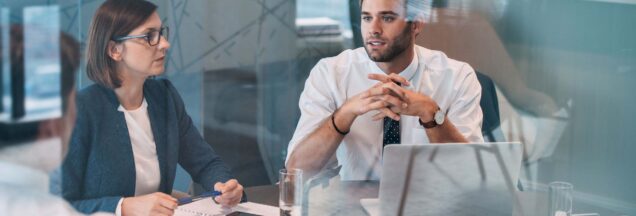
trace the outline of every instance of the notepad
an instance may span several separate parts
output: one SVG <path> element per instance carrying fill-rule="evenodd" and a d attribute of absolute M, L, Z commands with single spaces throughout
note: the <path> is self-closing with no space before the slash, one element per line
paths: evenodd
<path fill-rule="evenodd" d="M 218 216 L 230 214 L 234 212 L 242 212 L 257 215 L 272 216 L 279 215 L 279 210 L 277 207 L 250 202 L 242 203 L 232 208 L 225 208 L 218 204 L 217 204 L 211 199 L 204 199 L 194 202 L 180 206 L 175 210 L 175 216 Z"/>

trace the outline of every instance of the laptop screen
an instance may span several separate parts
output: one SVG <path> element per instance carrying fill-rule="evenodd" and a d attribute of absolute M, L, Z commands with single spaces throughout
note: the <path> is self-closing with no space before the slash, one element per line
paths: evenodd
<path fill-rule="evenodd" d="M 381 210 L 383 215 L 511 215 L 513 208 L 513 204 L 516 200 L 515 193 L 522 157 L 521 143 L 473 143 L 467 144 L 391 145 L 386 147 L 383 162 L 383 171 L 380 186 L 380 192 Z"/>

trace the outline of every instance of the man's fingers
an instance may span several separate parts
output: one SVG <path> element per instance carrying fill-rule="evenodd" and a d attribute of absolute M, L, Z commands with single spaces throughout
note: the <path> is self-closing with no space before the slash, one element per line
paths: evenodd
<path fill-rule="evenodd" d="M 392 81 L 400 83 L 403 86 L 409 86 L 410 84 L 410 82 L 403 77 L 398 75 L 398 74 L 393 73 L 388 76 L 391 77 Z"/>
<path fill-rule="evenodd" d="M 403 108 L 405 108 L 405 102 L 394 96 L 390 95 L 383 95 L 385 96 L 374 97 L 374 100 L 379 100 L 387 102 L 389 106 L 394 112 L 399 113 L 400 113 Z"/>
<path fill-rule="evenodd" d="M 404 99 L 405 97 L 405 93 L 403 89 L 401 87 L 394 83 L 386 83 L 381 87 L 384 88 L 388 89 L 394 94 L 401 99 Z"/>
<path fill-rule="evenodd" d="M 387 94 L 392 90 L 385 88 L 380 87 L 382 86 L 378 86 L 369 89 L 366 91 L 362 93 L 361 98 L 364 99 L 370 97 L 380 96 L 381 95 Z"/>
<path fill-rule="evenodd" d="M 388 75 L 382 74 L 369 74 L 368 77 L 370 79 L 379 81 L 383 83 L 395 82 L 398 83 L 403 86 L 409 86 L 410 84 L 405 78 L 400 76 L 397 74 L 392 74 Z"/>
<path fill-rule="evenodd" d="M 385 101 L 379 100 L 380 101 L 375 101 L 371 102 L 363 107 L 361 111 L 361 113 L 365 113 L 371 111 L 371 110 L 375 110 L 387 107 L 388 105 Z"/>
<path fill-rule="evenodd" d="M 400 116 L 389 109 L 387 108 L 381 108 L 383 109 L 378 109 L 388 117 L 396 121 L 399 121 L 400 120 Z"/>
<path fill-rule="evenodd" d="M 368 77 L 370 79 L 379 81 L 384 83 L 392 81 L 390 80 L 392 79 L 388 76 L 383 74 L 369 74 Z"/>
<path fill-rule="evenodd" d="M 382 119 L 387 116 L 382 112 L 379 112 L 373 116 L 372 119 L 373 121 L 377 121 Z"/>

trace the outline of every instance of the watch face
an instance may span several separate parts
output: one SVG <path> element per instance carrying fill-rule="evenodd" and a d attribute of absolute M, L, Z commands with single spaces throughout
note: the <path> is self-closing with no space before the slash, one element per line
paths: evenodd
<path fill-rule="evenodd" d="M 438 110 L 435 114 L 434 118 L 435 122 L 439 125 L 443 124 L 445 117 L 444 113 L 440 110 Z"/>

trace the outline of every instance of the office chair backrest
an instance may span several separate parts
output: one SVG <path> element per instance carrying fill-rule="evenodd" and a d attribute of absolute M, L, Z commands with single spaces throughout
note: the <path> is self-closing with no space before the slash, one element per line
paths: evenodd
<path fill-rule="evenodd" d="M 492 142 L 495 142 L 494 130 L 500 126 L 499 106 L 497 97 L 496 90 L 494 83 L 488 76 L 480 72 L 476 71 L 477 78 L 482 88 L 482 96 L 480 101 L 480 105 L 482 109 L 483 115 L 482 130 L 482 134 Z"/>

